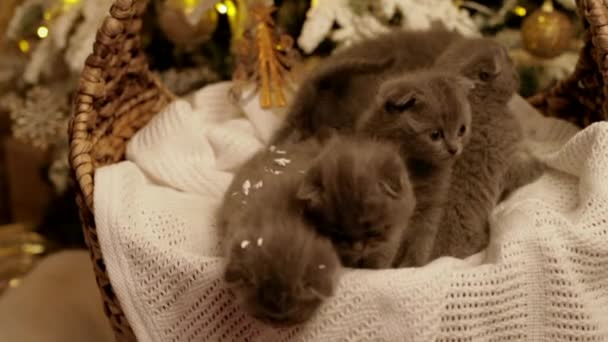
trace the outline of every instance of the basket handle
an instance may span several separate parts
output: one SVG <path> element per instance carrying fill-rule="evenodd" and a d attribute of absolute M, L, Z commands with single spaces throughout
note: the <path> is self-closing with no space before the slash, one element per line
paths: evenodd
<path fill-rule="evenodd" d="M 79 206 L 85 241 L 90 251 L 93 265 L 105 310 L 118 341 L 136 341 L 135 336 L 112 288 L 105 266 L 95 226 L 93 197 L 94 189 L 94 172 L 99 167 L 115 163 L 123 159 L 127 142 L 136 131 L 144 125 L 171 100 L 175 98 L 156 78 L 150 71 L 146 57 L 141 46 L 142 16 L 148 4 L 148 0 L 115 0 L 107 16 L 97 33 L 92 52 L 86 60 L 75 95 L 68 130 L 70 149 L 69 160 L 73 177 L 77 185 L 77 202 Z"/>
<path fill-rule="evenodd" d="M 93 212 L 94 171 L 98 167 L 114 163 L 123 159 L 126 141 L 155 114 L 174 97 L 157 79 L 149 70 L 148 63 L 141 47 L 142 16 L 149 0 L 116 0 L 110 10 L 110 14 L 104 21 L 97 34 L 92 53 L 88 57 L 83 68 L 75 98 L 68 132 L 70 141 L 70 163 L 83 200 L 89 210 Z"/>

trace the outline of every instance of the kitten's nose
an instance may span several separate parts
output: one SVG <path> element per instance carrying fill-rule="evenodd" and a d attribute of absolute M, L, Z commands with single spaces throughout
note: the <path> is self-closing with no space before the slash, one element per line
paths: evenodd
<path fill-rule="evenodd" d="M 446 140 L 446 148 L 449 153 L 453 156 L 457 155 L 460 151 L 460 147 L 458 142 L 447 142 Z"/>
<path fill-rule="evenodd" d="M 276 288 L 263 288 L 258 292 L 259 299 L 263 307 L 270 313 L 274 315 L 281 316 L 285 314 L 289 309 L 290 305 L 289 294 L 284 290 L 278 290 L 278 292 Z"/>
<path fill-rule="evenodd" d="M 353 243 L 352 248 L 356 251 L 361 252 L 359 251 L 363 251 L 364 247 L 363 242 L 359 241 L 357 241 Z"/>

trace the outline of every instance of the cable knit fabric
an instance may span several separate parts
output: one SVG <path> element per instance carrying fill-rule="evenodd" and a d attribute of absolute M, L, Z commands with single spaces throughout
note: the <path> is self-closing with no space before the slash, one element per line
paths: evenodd
<path fill-rule="evenodd" d="M 139 341 L 485 341 L 606 341 L 608 335 L 608 123 L 597 123 L 579 132 L 572 126 L 558 120 L 540 117 L 519 97 L 511 102 L 515 113 L 522 118 L 530 147 L 551 169 L 537 181 L 520 189 L 495 209 L 491 218 L 491 242 L 487 249 L 467 259 L 441 258 L 424 267 L 386 270 L 344 270 L 336 293 L 307 324 L 290 328 L 272 328 L 256 321 L 242 311 L 222 281 L 223 258 L 219 256 L 219 243 L 212 216 L 237 167 L 263 145 L 279 122 L 278 116 L 260 109 L 255 98 L 241 109 L 231 105 L 227 97 L 228 82 L 205 87 L 194 95 L 192 101 L 176 100 L 133 137 L 127 148 L 127 161 L 96 170 L 95 217 L 102 249 L 111 281 Z"/>

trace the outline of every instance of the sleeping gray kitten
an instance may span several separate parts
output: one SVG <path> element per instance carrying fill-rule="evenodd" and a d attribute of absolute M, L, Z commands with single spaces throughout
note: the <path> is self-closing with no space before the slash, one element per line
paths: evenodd
<path fill-rule="evenodd" d="M 306 202 L 306 212 L 321 233 L 331 238 L 343 264 L 350 267 L 375 268 L 387 268 L 391 266 L 399 247 L 402 234 L 406 230 L 416 202 L 407 170 L 398 152 L 398 148 L 390 143 L 374 141 L 360 137 L 335 136 L 324 148 L 307 173 L 298 193 L 298 197 Z"/>
<path fill-rule="evenodd" d="M 518 88 L 519 79 L 513 64 L 504 47 L 491 39 L 481 38 L 464 40 L 452 44 L 444 54 L 438 58 L 437 65 L 447 65 L 476 82 L 475 88 L 469 96 L 473 113 L 470 142 L 454 165 L 452 179 L 448 194 L 448 201 L 444 211 L 433 252 L 434 257 L 444 256 L 467 257 L 485 248 L 489 240 L 488 221 L 489 216 L 503 190 L 511 186 L 504 183 L 505 177 L 521 166 L 515 163 L 522 136 L 521 128 L 515 118 L 508 110 L 507 103 Z M 522 184 L 522 179 L 511 179 L 512 184 Z M 539 174 L 534 173 L 528 177 L 533 178 Z M 403 260 L 406 265 L 409 260 Z"/>
<path fill-rule="evenodd" d="M 379 86 L 385 79 L 407 71 L 431 66 L 437 57 L 451 42 L 462 38 L 460 34 L 440 28 L 439 29 L 407 31 L 398 30 L 356 43 L 340 51 L 324 60 L 319 68 L 313 72 L 311 76 L 302 83 L 294 101 L 290 106 L 284 123 L 272 139 L 274 143 L 303 140 L 315 134 L 322 128 L 327 127 L 348 133 L 352 131 L 363 110 L 371 106 Z"/>
<path fill-rule="evenodd" d="M 357 126 L 358 132 L 378 139 L 387 140 L 399 146 L 401 156 L 406 163 L 413 186 L 416 200 L 415 210 L 401 239 L 401 247 L 392 264 L 397 265 L 408 259 L 408 265 L 419 266 L 426 264 L 430 259 L 438 224 L 442 214 L 450 181 L 452 166 L 468 143 L 471 129 L 471 110 L 467 97 L 473 86 L 472 82 L 465 78 L 445 70 L 438 69 L 416 71 L 382 83 L 376 102 L 372 108 L 363 114 Z"/>
<path fill-rule="evenodd" d="M 379 72 L 391 65 L 395 59 L 384 57 L 377 59 L 370 59 L 355 56 L 351 58 L 343 58 L 335 61 L 330 58 L 322 63 L 307 79 L 303 81 L 293 101 L 288 110 L 286 118 L 279 129 L 272 137 L 271 141 L 276 144 L 301 141 L 317 135 L 321 131 L 325 132 L 334 130 L 349 134 L 353 124 L 353 117 L 360 108 L 365 108 L 368 102 L 367 96 L 359 96 L 355 94 L 363 94 L 368 91 L 369 87 L 361 88 L 359 83 L 352 81 L 356 78 L 369 73 Z"/>
<path fill-rule="evenodd" d="M 320 153 L 324 139 L 311 138 L 298 143 L 288 143 L 269 146 L 255 154 L 239 168 L 225 194 L 217 217 L 220 227 L 226 227 L 230 225 L 230 221 L 237 217 L 241 210 L 250 200 L 249 194 L 263 187 L 277 187 L 274 181 L 281 176 L 289 175 L 295 178 L 302 178 L 305 172 Z"/>
<path fill-rule="evenodd" d="M 302 217 L 303 205 L 295 196 L 303 176 L 297 169 L 306 165 L 311 158 L 304 156 L 300 161 L 296 156 L 318 149 L 315 141 L 294 148 L 301 148 L 297 153 L 276 148 L 258 153 L 236 176 L 226 195 L 218 216 L 218 225 L 222 234 L 224 253 L 228 260 L 224 276 L 227 283 L 231 286 L 246 312 L 263 321 L 275 325 L 290 325 L 306 321 L 314 314 L 325 298 L 332 295 L 337 281 L 340 264 L 338 257 L 330 241 L 316 232 L 315 228 Z"/>

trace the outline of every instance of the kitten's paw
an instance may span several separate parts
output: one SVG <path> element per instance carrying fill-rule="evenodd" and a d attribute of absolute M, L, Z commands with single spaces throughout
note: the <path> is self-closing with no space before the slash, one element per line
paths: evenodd
<path fill-rule="evenodd" d="M 503 187 L 499 198 L 499 202 L 504 200 L 519 188 L 529 184 L 535 181 L 542 176 L 542 175 L 548 168 L 545 164 L 530 154 L 525 152 L 521 152 L 513 158 L 515 159 L 507 171 L 503 179 Z"/>
<path fill-rule="evenodd" d="M 366 257 L 368 258 L 363 258 L 359 261 L 358 266 L 359 268 L 374 269 L 378 269 L 389 268 L 390 266 L 390 261 L 383 257 Z"/>
<path fill-rule="evenodd" d="M 373 256 L 368 256 L 348 255 L 344 254 L 340 256 L 342 265 L 346 267 L 356 268 L 371 269 L 376 269 L 391 268 L 391 260 L 383 255 Z"/>
<path fill-rule="evenodd" d="M 401 262 L 398 266 L 403 268 L 408 267 L 421 267 L 425 265 L 430 262 L 431 256 L 431 250 L 417 250 L 413 248 L 407 251 L 404 257 Z"/>

